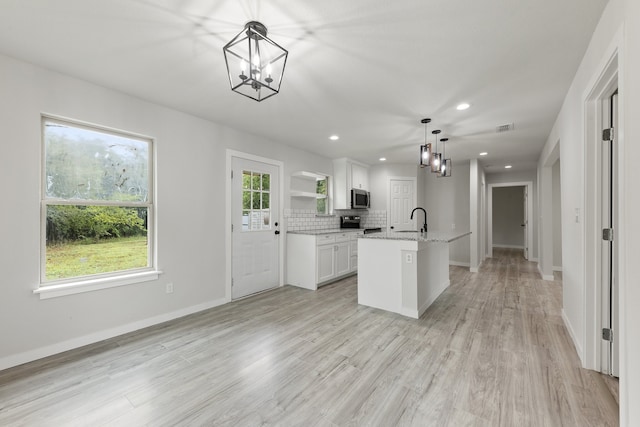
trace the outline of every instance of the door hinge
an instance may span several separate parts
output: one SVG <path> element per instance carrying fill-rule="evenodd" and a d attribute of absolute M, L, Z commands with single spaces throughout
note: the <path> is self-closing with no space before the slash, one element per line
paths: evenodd
<path fill-rule="evenodd" d="M 613 340 L 613 333 L 612 329 L 608 328 L 603 328 L 602 331 L 602 339 L 608 341 L 612 342 Z"/>
<path fill-rule="evenodd" d="M 231 281 L 231 285 L 233 288 L 234 284 L 234 280 L 232 277 Z"/>
<path fill-rule="evenodd" d="M 614 239 L 614 230 L 611 228 L 604 228 L 602 231 L 602 240 L 607 241 L 613 241 Z"/>
<path fill-rule="evenodd" d="M 232 180 L 234 176 L 233 171 L 232 169 L 231 171 L 231 178 Z"/>
<path fill-rule="evenodd" d="M 614 128 L 610 128 L 608 129 L 604 129 L 602 135 L 602 140 L 605 141 L 613 141 L 615 136 Z"/>
<path fill-rule="evenodd" d="M 232 233 L 234 230 L 234 226 L 235 225 L 231 224 L 231 229 Z"/>

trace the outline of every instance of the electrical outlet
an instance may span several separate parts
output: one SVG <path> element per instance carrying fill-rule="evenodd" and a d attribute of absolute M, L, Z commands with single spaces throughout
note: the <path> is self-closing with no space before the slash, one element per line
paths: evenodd
<path fill-rule="evenodd" d="M 406 254 L 406 263 L 410 263 L 409 264 L 413 263 L 413 255 L 411 253 L 407 253 L 409 254 Z"/>
<path fill-rule="evenodd" d="M 166 286 L 166 293 L 168 294 L 173 293 L 174 290 L 173 283 L 167 283 Z"/>
<path fill-rule="evenodd" d="M 452 223 L 451 228 L 453 230 L 457 229 L 456 228 L 456 224 L 454 223 Z"/>

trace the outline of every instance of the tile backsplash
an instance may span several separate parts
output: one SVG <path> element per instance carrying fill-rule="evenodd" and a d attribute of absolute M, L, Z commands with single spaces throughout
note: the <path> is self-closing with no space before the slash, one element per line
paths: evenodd
<path fill-rule="evenodd" d="M 361 217 L 361 228 L 373 228 L 377 227 L 386 228 L 386 211 L 378 210 L 336 210 L 335 215 L 317 216 L 315 210 L 293 209 L 284 209 L 284 216 L 288 231 L 301 231 L 325 229 L 336 229 L 340 227 L 340 216 L 345 215 L 357 215 Z"/>

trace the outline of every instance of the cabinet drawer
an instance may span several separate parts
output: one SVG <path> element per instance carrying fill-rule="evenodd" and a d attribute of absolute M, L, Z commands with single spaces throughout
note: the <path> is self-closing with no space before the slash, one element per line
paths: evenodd
<path fill-rule="evenodd" d="M 350 238 L 350 240 L 354 241 L 358 241 L 357 240 L 359 237 L 364 235 L 364 232 L 362 231 L 358 231 L 360 232 L 355 232 L 351 233 Z"/>
<path fill-rule="evenodd" d="M 346 233 L 336 233 L 335 238 L 335 242 L 345 242 L 350 240 L 350 234 L 352 234 L 353 233 L 348 233 L 344 232 Z"/>
<path fill-rule="evenodd" d="M 335 234 L 326 234 L 322 235 L 317 235 L 316 238 L 316 243 L 317 245 L 321 245 L 335 243 Z"/>

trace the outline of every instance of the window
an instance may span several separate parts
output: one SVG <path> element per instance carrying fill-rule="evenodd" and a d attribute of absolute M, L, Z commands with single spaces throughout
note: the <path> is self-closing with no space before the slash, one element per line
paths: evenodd
<path fill-rule="evenodd" d="M 316 192 L 317 196 L 316 203 L 316 214 L 320 215 L 324 215 L 329 214 L 329 196 L 328 191 L 329 179 L 326 175 L 323 179 L 318 179 L 316 182 Z"/>
<path fill-rule="evenodd" d="M 270 214 L 270 184 L 271 178 L 270 174 L 250 171 L 243 171 L 243 189 L 242 224 L 242 231 L 250 231 L 267 230 L 271 229 Z"/>
<path fill-rule="evenodd" d="M 42 286 L 106 277 L 120 277 L 126 274 L 153 270 L 153 246 L 151 241 L 153 222 L 152 140 L 143 137 L 44 116 L 42 120 L 43 144 L 42 227 L 42 251 L 41 280 Z"/>

